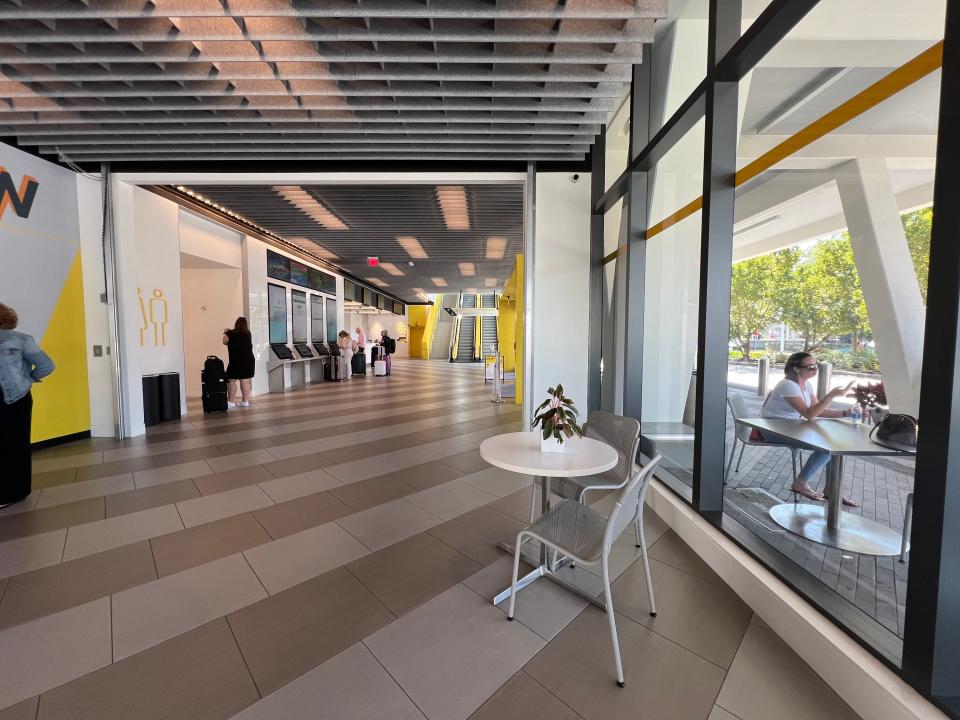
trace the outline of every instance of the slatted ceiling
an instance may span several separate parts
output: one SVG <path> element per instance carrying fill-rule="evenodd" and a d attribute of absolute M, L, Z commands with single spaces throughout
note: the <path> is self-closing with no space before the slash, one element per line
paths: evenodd
<path fill-rule="evenodd" d="M 341 220 L 347 229 L 325 229 L 316 219 L 269 186 L 192 186 L 187 189 L 290 241 L 307 252 L 330 260 L 357 278 L 378 277 L 386 284 L 383 289 L 408 302 L 420 302 L 418 288 L 435 288 L 434 277 L 443 280 L 451 292 L 477 286 L 477 277 L 494 278 L 502 287 L 513 268 L 515 256 L 523 250 L 523 185 L 465 185 L 469 230 L 448 230 L 435 185 L 392 185 L 304 186 L 300 189 Z M 488 238 L 503 238 L 504 252 L 488 259 Z M 419 259 L 415 246 L 399 242 L 398 237 L 414 237 L 428 257 Z M 366 257 L 378 255 L 382 267 L 375 269 L 367 267 Z M 472 264 L 475 275 L 463 276 L 461 264 Z M 390 264 L 404 274 L 392 274 L 382 264 Z"/>
<path fill-rule="evenodd" d="M 665 0 L 199 0 L 0 0 L 0 133 L 48 155 L 63 154 L 79 162 L 259 159 L 268 160 L 581 160 L 629 82 L 632 63 L 641 61 L 642 43 L 652 41 L 655 21 L 667 13 Z"/>

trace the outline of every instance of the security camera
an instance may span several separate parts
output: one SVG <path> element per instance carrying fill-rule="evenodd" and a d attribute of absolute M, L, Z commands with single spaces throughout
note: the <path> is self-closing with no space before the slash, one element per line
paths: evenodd
<path fill-rule="evenodd" d="M 571 178 L 571 182 L 573 183 L 577 183 L 578 182 L 580 178 L 579 174 L 574 174 Z"/>

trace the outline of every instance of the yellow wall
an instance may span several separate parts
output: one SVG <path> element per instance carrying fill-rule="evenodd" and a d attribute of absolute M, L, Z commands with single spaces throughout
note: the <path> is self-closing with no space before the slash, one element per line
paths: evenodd
<path fill-rule="evenodd" d="M 407 305 L 409 329 L 408 331 L 409 337 L 409 357 L 414 358 L 422 358 L 423 354 L 422 341 L 427 322 L 429 306 L 423 305 Z"/>
<path fill-rule="evenodd" d="M 504 291 L 500 298 L 498 306 L 499 314 L 497 320 L 498 341 L 500 350 L 503 357 L 504 372 L 514 372 L 516 353 L 515 349 L 516 327 L 516 291 L 514 282 L 514 287 Z"/>
<path fill-rule="evenodd" d="M 514 271 L 516 275 L 517 296 L 516 305 L 515 340 L 516 353 L 515 358 L 515 373 L 516 379 L 515 404 L 522 405 L 523 401 L 523 387 L 524 379 L 523 367 L 525 330 L 524 325 L 525 308 L 524 303 L 524 256 L 520 253 L 516 259 L 516 266 Z"/>

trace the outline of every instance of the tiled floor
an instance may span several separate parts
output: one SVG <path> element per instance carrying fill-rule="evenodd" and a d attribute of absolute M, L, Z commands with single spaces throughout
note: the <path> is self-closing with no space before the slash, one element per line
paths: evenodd
<path fill-rule="evenodd" d="M 513 537 L 529 513 L 529 479 L 487 466 L 477 451 L 483 438 L 519 428 L 517 407 L 490 404 L 479 366 L 399 361 L 391 378 L 364 377 L 256 400 L 254 409 L 204 416 L 192 402 L 190 416 L 124 443 L 96 438 L 36 453 L 35 494 L 0 518 L 0 720 L 300 718 L 430 720 L 645 718 L 740 720 L 856 717 L 652 512 L 645 522 L 660 615 L 648 616 L 643 571 L 631 536 L 616 544 L 614 596 L 628 687 L 616 689 L 606 617 L 545 580 L 522 591 L 514 624 L 488 598 L 509 581 L 510 560 L 495 544 Z"/>

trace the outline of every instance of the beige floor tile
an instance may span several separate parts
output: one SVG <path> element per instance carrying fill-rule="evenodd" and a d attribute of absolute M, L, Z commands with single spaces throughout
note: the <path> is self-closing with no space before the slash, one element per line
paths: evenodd
<path fill-rule="evenodd" d="M 332 521 L 250 549 L 243 553 L 263 584 L 272 595 L 302 582 L 369 554 L 369 550 L 360 542 Z"/>
<path fill-rule="evenodd" d="M 185 450 L 180 450 L 157 454 L 153 455 L 154 461 L 158 467 L 162 467 L 180 464 L 198 460 L 202 460 L 213 457 L 218 457 L 222 454 L 220 449 L 215 446 L 206 446 Z"/>
<path fill-rule="evenodd" d="M 426 490 L 418 492 L 407 497 L 408 501 L 423 508 L 433 514 L 448 520 L 469 511 L 488 504 L 496 499 L 494 495 L 465 484 L 461 480 L 457 480 Z"/>
<path fill-rule="evenodd" d="M 196 460 L 187 463 L 137 471 L 133 473 L 136 487 L 140 488 L 183 480 L 210 474 L 213 470 L 205 460 Z"/>
<path fill-rule="evenodd" d="M 613 583 L 614 605 L 618 612 L 649 628 L 723 668 L 729 668 L 753 613 L 728 586 L 707 581 L 651 559 L 651 570 L 658 613 L 656 618 L 650 616 L 642 561 L 635 563 Z"/>
<path fill-rule="evenodd" d="M 704 720 L 711 710 L 725 674 L 720 668 L 622 616 L 616 616 L 626 685 L 623 689 L 617 687 L 611 640 L 606 613 L 589 606 L 524 668 L 536 680 L 587 720 L 636 720 L 638 709 L 643 708 L 643 720 Z"/>
<path fill-rule="evenodd" d="M 46 488 L 42 492 L 37 505 L 38 509 L 79 501 L 134 489 L 133 475 L 127 474 L 77 482 L 72 484 Z"/>
<path fill-rule="evenodd" d="M 32 487 L 34 491 L 38 489 L 72 483 L 76 480 L 77 468 L 67 468 L 61 470 L 39 473 L 34 472 L 32 479 Z"/>
<path fill-rule="evenodd" d="M 855 720 L 859 717 L 803 660 L 772 631 L 753 623 L 748 628 L 717 699 L 715 703 L 743 720 L 764 720 L 775 717 L 779 720 L 809 720 L 827 718 L 831 720 Z"/>
<path fill-rule="evenodd" d="M 354 512 L 365 510 L 414 493 L 415 491 L 409 486 L 386 477 L 374 477 L 368 479 L 334 488 L 329 491 L 331 495 L 349 506 Z"/>
<path fill-rule="evenodd" d="M 396 615 L 402 615 L 468 577 L 480 569 L 479 564 L 424 532 L 350 563 L 347 568 L 356 576 Z"/>
<path fill-rule="evenodd" d="M 256 484 L 274 479 L 263 465 L 252 465 L 243 468 L 210 474 L 193 478 L 194 483 L 202 495 L 206 496 Z"/>
<path fill-rule="evenodd" d="M 0 708 L 8 707 L 108 665 L 111 661 L 110 626 L 110 598 L 103 598 L 68 610 L 0 631 Z"/>
<path fill-rule="evenodd" d="M 392 720 L 426 720 L 421 713 L 361 642 L 351 647 L 271 694 L 235 716 L 232 720 L 361 720 L 380 718 Z"/>
<path fill-rule="evenodd" d="M 0 577 L 8 577 L 59 563 L 64 552 L 64 540 L 67 534 L 67 529 L 63 529 L 36 535 L 32 535 L 0 543 Z"/>
<path fill-rule="evenodd" d="M 208 459 L 207 462 L 214 472 L 222 472 L 252 465 L 256 465 L 275 461 L 275 459 L 268 451 L 261 449 L 221 456 Z"/>
<path fill-rule="evenodd" d="M 104 461 L 103 452 L 88 452 L 86 453 L 77 453 L 53 458 L 35 459 L 33 463 L 33 472 L 41 473 L 65 469 L 99 464 Z"/>
<path fill-rule="evenodd" d="M 267 450 L 275 459 L 280 460 L 319 453 L 328 448 L 328 446 L 318 440 L 307 440 L 299 442 L 269 447 Z"/>
<path fill-rule="evenodd" d="M 226 621 L 220 619 L 44 694 L 37 720 L 224 720 L 258 700 L 257 691 Z"/>
<path fill-rule="evenodd" d="M 338 568 L 234 613 L 228 618 L 244 657 L 262 695 L 271 693 L 351 646 L 392 620 L 394 616 L 347 570 Z"/>
<path fill-rule="evenodd" d="M 239 553 L 115 594 L 112 599 L 114 659 L 119 660 L 158 644 L 266 597 L 266 592 L 244 558 Z"/>
<path fill-rule="evenodd" d="M 426 490 L 462 477 L 464 473 L 444 465 L 436 461 L 429 461 L 423 463 L 400 469 L 378 477 L 389 479 L 406 485 L 415 491 Z"/>
<path fill-rule="evenodd" d="M 327 492 L 319 492 L 256 510 L 253 514 L 270 535 L 275 539 L 287 536 L 337 519 L 353 513 L 352 509 Z"/>
<path fill-rule="evenodd" d="M 153 538 L 150 542 L 159 576 L 163 577 L 222 558 L 270 541 L 270 537 L 257 520 L 248 512 Z"/>
<path fill-rule="evenodd" d="M 714 706 L 714 707 L 707 720 L 742 720 L 719 706 Z"/>
<path fill-rule="evenodd" d="M 104 499 L 94 498 L 34 510 L 0 518 L 0 542 L 26 536 L 44 533 L 104 518 Z"/>
<path fill-rule="evenodd" d="M 68 530 L 63 556 L 64 561 L 99 552 L 182 529 L 183 525 L 176 508 L 168 505 L 72 527 Z"/>
<path fill-rule="evenodd" d="M 0 603 L 0 627 L 9 627 L 62 611 L 134 586 L 155 580 L 157 576 L 149 543 L 142 541 L 17 576 L 11 579 Z"/>
<path fill-rule="evenodd" d="M 477 488 L 498 498 L 506 496 L 531 486 L 533 480 L 531 476 L 515 473 L 498 468 L 489 467 L 483 470 L 466 475 L 462 478 L 462 482 Z"/>
<path fill-rule="evenodd" d="M 706 580 L 716 583 L 723 584 L 723 580 L 672 530 L 667 530 L 653 545 L 648 545 L 650 557 L 678 569 Z"/>
<path fill-rule="evenodd" d="M 339 487 L 342 483 L 324 470 L 320 469 L 315 469 L 300 473 L 269 480 L 258 484 L 275 502 L 279 503 Z"/>
<path fill-rule="evenodd" d="M 320 453 L 315 453 L 262 463 L 274 477 L 281 478 L 293 475 L 302 475 L 314 470 L 326 468 L 331 465 L 330 460 L 324 455 Z"/>
<path fill-rule="evenodd" d="M 439 462 L 459 470 L 468 474 L 482 471 L 491 467 L 480 455 L 479 448 L 475 445 L 470 449 L 443 457 Z"/>
<path fill-rule="evenodd" d="M 462 584 L 458 584 L 367 638 L 364 643 L 430 720 L 463 720 L 475 710 L 543 647 L 544 641 L 521 624 L 506 622 L 504 615 Z"/>
<path fill-rule="evenodd" d="M 37 712 L 37 708 L 39 700 L 39 695 L 4 710 L 0 710 L 0 720 L 35 720 Z"/>
<path fill-rule="evenodd" d="M 588 605 L 585 601 L 547 579 L 540 579 L 519 591 L 516 603 L 515 618 L 546 640 L 551 640 L 571 622 Z M 472 589 L 488 602 L 492 602 L 493 597 L 510 585 L 513 560 L 512 556 L 505 556 L 465 580 L 464 584 Z M 509 600 L 505 600 L 497 606 L 505 615 L 509 608 Z M 520 576 L 524 575 L 533 568 L 521 562 Z"/>
<path fill-rule="evenodd" d="M 347 462 L 330 466 L 324 469 L 342 483 L 347 484 L 358 482 L 376 476 L 385 474 L 398 468 L 372 457 Z"/>
<path fill-rule="evenodd" d="M 370 549 L 375 551 L 428 529 L 442 522 L 442 519 L 411 503 L 404 499 L 399 499 L 337 520 L 336 522 Z"/>
<path fill-rule="evenodd" d="M 469 720 L 580 720 L 580 716 L 564 704 L 527 674 L 521 671 L 516 674 L 474 713 Z"/>
<path fill-rule="evenodd" d="M 483 506 L 436 526 L 427 532 L 470 557 L 482 565 L 487 565 L 506 556 L 505 552 L 496 546 L 498 542 L 514 543 L 517 533 L 526 525 L 487 506 Z"/>
<path fill-rule="evenodd" d="M 34 509 L 39 500 L 42 489 L 34 487 L 31 493 L 25 498 L 7 507 L 0 509 L 0 518 L 21 513 Z"/>
<path fill-rule="evenodd" d="M 508 515 L 522 522 L 525 526 L 529 523 L 530 511 L 530 496 L 532 492 L 532 488 L 512 493 L 490 504 L 491 508 Z"/>
<path fill-rule="evenodd" d="M 171 449 L 169 443 L 154 443 L 156 444 L 144 445 L 107 450 L 103 451 L 103 458 L 104 462 L 110 462 L 129 459 L 138 457 L 153 456 L 162 453 L 169 452 Z"/>
<path fill-rule="evenodd" d="M 438 460 L 442 457 L 440 454 L 429 451 L 419 446 L 415 446 L 391 451 L 377 455 L 378 460 L 399 469 L 419 465 L 432 460 Z"/>
<path fill-rule="evenodd" d="M 171 504 L 201 496 L 192 480 L 188 479 L 105 496 L 106 516 L 108 518 Z"/>
<path fill-rule="evenodd" d="M 208 496 L 180 502 L 176 505 L 185 526 L 190 527 L 275 504 L 256 484 Z"/>

